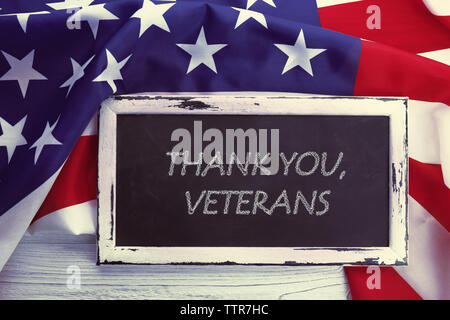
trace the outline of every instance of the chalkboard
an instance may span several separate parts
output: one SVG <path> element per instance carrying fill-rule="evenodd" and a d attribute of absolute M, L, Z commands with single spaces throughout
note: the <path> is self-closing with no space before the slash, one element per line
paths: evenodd
<path fill-rule="evenodd" d="M 110 205 L 103 215 L 109 218 L 109 250 L 116 251 L 120 259 L 99 257 L 99 262 L 169 263 L 174 262 L 193 263 L 197 262 L 278 263 L 319 263 L 406 264 L 406 237 L 399 238 L 404 247 L 400 254 L 392 247 L 395 237 L 406 232 L 406 104 L 404 99 L 306 98 L 254 97 L 178 97 L 118 96 L 103 104 L 100 123 L 99 183 L 105 171 L 114 181 L 99 186 L 99 215 L 102 215 L 101 196 L 103 192 Z M 107 152 L 112 165 L 102 162 L 102 148 Z M 339 252 L 345 252 L 348 257 L 329 260 Z M 292 252 L 279 260 L 278 255 L 288 248 Z M 259 258 L 261 250 L 272 253 L 269 257 Z M 395 258 L 383 256 L 379 250 L 389 251 Z M 205 249 L 210 258 L 199 258 Z M 303 256 L 307 252 L 313 252 L 319 257 Z M 361 260 L 352 260 L 358 255 L 366 256 Z M 102 136 L 108 137 L 102 146 Z M 395 215 L 403 219 L 397 223 Z"/>

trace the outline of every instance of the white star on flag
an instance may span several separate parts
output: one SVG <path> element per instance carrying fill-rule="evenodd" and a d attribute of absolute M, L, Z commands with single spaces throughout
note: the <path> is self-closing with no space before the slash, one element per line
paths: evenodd
<path fill-rule="evenodd" d="M 248 9 L 259 0 L 247 0 L 247 5 L 246 9 Z M 272 6 L 272 7 L 276 7 L 276 6 L 273 0 L 262 0 L 266 3 Z"/>
<path fill-rule="evenodd" d="M 18 81 L 23 97 L 24 99 L 26 94 L 28 86 L 30 80 L 47 80 L 47 78 L 33 68 L 34 56 L 35 50 L 31 50 L 24 58 L 20 60 L 9 54 L 3 51 L 1 51 L 4 56 L 9 64 L 11 68 L 1 77 L 0 76 L 0 81 L 5 81 L 14 80 Z"/>
<path fill-rule="evenodd" d="M 136 18 L 140 19 L 140 30 L 139 37 L 141 37 L 144 32 L 153 25 L 154 25 L 168 32 L 170 32 L 169 28 L 166 21 L 163 16 L 175 3 L 165 4 L 161 4 L 155 5 L 152 1 L 148 0 L 144 0 L 141 9 L 137 10 L 130 18 Z"/>
<path fill-rule="evenodd" d="M 99 23 L 102 20 L 119 20 L 119 18 L 113 14 L 105 8 L 104 9 L 105 4 L 96 4 L 98 5 L 85 6 L 80 9 L 73 14 L 69 19 L 79 19 L 79 21 L 87 21 L 95 39 L 97 35 Z M 73 16 L 78 15 L 75 17 Z"/>
<path fill-rule="evenodd" d="M 295 67 L 299 66 L 309 74 L 313 77 L 313 72 L 310 60 L 321 53 L 327 50 L 325 49 L 308 48 L 307 49 L 303 31 L 302 28 L 296 41 L 295 45 L 273 44 L 282 51 L 289 57 L 281 74 L 283 74 Z"/>
<path fill-rule="evenodd" d="M 46 3 L 46 5 L 56 10 L 85 7 L 88 6 L 95 0 L 66 0 L 62 2 L 58 2 Z"/>
<path fill-rule="evenodd" d="M 62 143 L 56 139 L 53 135 L 53 131 L 55 128 L 59 120 L 59 117 L 51 127 L 47 121 L 46 126 L 40 138 L 38 138 L 34 144 L 29 148 L 30 150 L 34 148 L 35 148 L 34 164 L 36 164 L 42 151 L 45 146 L 50 145 L 62 145 Z"/>
<path fill-rule="evenodd" d="M 27 27 L 28 19 L 30 15 L 44 14 L 48 14 L 51 12 L 45 11 L 41 11 L 37 12 L 33 12 L 8 14 L 0 15 L 1 16 L 9 16 L 16 15 L 18 21 L 23 31 L 26 33 L 27 29 Z"/>
<path fill-rule="evenodd" d="M 7 154 L 8 158 L 8 164 L 12 157 L 17 146 L 26 145 L 27 141 L 22 134 L 23 128 L 25 124 L 27 116 L 26 116 L 14 125 L 9 124 L 7 121 L 0 117 L 0 126 L 2 131 L 2 135 L 0 135 L 0 147 L 6 147 Z"/>
<path fill-rule="evenodd" d="M 93 80 L 93 82 L 99 82 L 106 81 L 109 85 L 113 91 L 114 94 L 117 90 L 117 88 L 114 82 L 116 80 L 123 80 L 121 73 L 121 70 L 127 62 L 131 55 L 119 62 L 115 58 L 108 49 L 106 49 L 107 61 L 107 65 L 105 69 L 102 73 Z"/>
<path fill-rule="evenodd" d="M 235 29 L 245 22 L 249 19 L 253 18 L 254 20 L 258 22 L 262 25 L 267 29 L 267 23 L 264 15 L 261 13 L 254 11 L 239 8 L 231 7 L 235 10 L 239 11 L 239 13 L 238 18 L 236 22 Z"/>
<path fill-rule="evenodd" d="M 66 95 L 66 98 L 77 80 L 81 79 L 84 75 L 84 70 L 94 57 L 93 55 L 92 57 L 87 60 L 82 66 L 76 61 L 72 58 L 70 58 L 71 60 L 73 71 L 73 75 L 60 86 L 60 88 L 66 87 L 70 87 L 69 88 Z"/>
<path fill-rule="evenodd" d="M 177 44 L 179 47 L 191 55 L 191 59 L 186 74 L 190 73 L 194 69 L 201 64 L 203 64 L 210 68 L 213 72 L 217 73 L 216 66 L 213 57 L 214 54 L 226 46 L 228 44 L 216 44 L 210 45 L 207 43 L 203 26 L 202 25 L 199 35 L 195 44 Z"/>

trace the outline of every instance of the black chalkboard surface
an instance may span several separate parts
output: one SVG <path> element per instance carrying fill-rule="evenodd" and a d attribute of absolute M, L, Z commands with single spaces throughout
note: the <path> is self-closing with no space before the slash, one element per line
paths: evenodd
<path fill-rule="evenodd" d="M 406 264 L 407 154 L 406 99 L 357 98 L 201 97 L 118 96 L 105 102 L 100 115 L 99 172 L 99 263 L 120 262 L 145 263 L 193 262 L 282 263 L 286 262 L 307 263 Z"/>
<path fill-rule="evenodd" d="M 243 246 L 278 247 L 303 246 L 318 247 L 337 246 L 341 247 L 388 246 L 389 230 L 389 118 L 385 116 L 322 116 L 300 115 L 176 115 L 162 114 L 142 115 L 118 115 L 117 124 L 117 159 L 116 246 Z M 181 174 L 182 165 L 175 166 L 173 175 L 169 175 L 171 159 L 167 154 L 178 143 L 171 141 L 171 133 L 178 128 L 186 128 L 194 133 L 194 121 L 201 122 L 203 131 L 215 128 L 225 133 L 227 129 L 279 129 L 279 148 L 290 160 L 294 152 L 299 153 L 285 176 L 282 162 L 276 175 L 244 174 L 234 166 L 230 175 L 221 175 L 220 168 L 210 168 L 205 176 L 195 174 L 197 165 L 187 167 L 185 176 Z M 254 209 L 255 194 L 259 189 L 268 195 L 265 207 L 270 208 L 285 189 L 291 213 L 287 213 L 286 205 L 276 207 L 270 215 L 259 208 Z M 189 214 L 185 192 L 190 192 L 193 206 L 204 191 L 215 191 L 211 198 L 218 202 L 207 207 L 215 214 L 204 214 L 205 195 L 193 214 Z M 316 152 L 310 156 L 305 156 L 299 164 L 300 168 L 307 172 L 313 170 L 318 155 L 320 162 L 313 174 L 300 176 L 295 169 L 295 162 L 305 152 Z M 335 173 L 326 177 L 320 171 L 324 151 L 327 155 L 326 170 L 333 169 L 341 152 L 343 157 Z M 315 213 L 324 209 L 324 204 L 318 196 L 328 190 L 332 192 L 323 197 L 329 204 L 329 210 L 320 216 Z M 298 190 L 309 204 L 305 207 L 300 199 L 297 212 L 293 212 Z M 242 198 L 246 203 L 240 205 L 242 213 L 237 212 L 239 193 L 244 191 Z M 224 213 L 227 194 L 229 198 L 228 212 Z M 312 215 L 308 211 L 312 202 L 315 210 Z M 217 195 L 217 191 L 234 191 Z M 207 167 L 205 162 L 201 167 L 202 171 Z M 224 171 L 229 167 L 224 163 Z"/>

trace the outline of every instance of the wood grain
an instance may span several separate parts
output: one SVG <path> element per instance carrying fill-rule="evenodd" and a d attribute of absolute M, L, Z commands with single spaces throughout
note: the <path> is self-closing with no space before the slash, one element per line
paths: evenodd
<path fill-rule="evenodd" d="M 342 267 L 336 266 L 239 266 L 145 265 L 96 265 L 96 249 L 95 238 L 91 236 L 27 235 L 22 241 L 0 274 L 0 299 L 248 299 L 252 300 L 267 299 L 348 299 L 349 291 Z M 74 265 L 81 269 L 81 289 L 69 289 L 66 284 L 68 277 L 67 268 Z"/>

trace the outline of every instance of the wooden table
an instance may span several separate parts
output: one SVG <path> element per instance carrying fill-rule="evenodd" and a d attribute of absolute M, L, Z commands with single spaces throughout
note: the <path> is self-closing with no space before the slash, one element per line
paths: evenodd
<path fill-rule="evenodd" d="M 347 299 L 350 295 L 343 268 L 339 266 L 287 266 L 187 265 L 96 265 L 96 245 L 94 236 L 74 236 L 45 234 L 25 236 L 0 274 L 0 299 L 189 299 L 247 299 L 251 300 L 270 299 Z M 71 275 L 70 266 L 80 270 L 81 285 L 79 289 L 67 287 L 67 281 Z"/>

